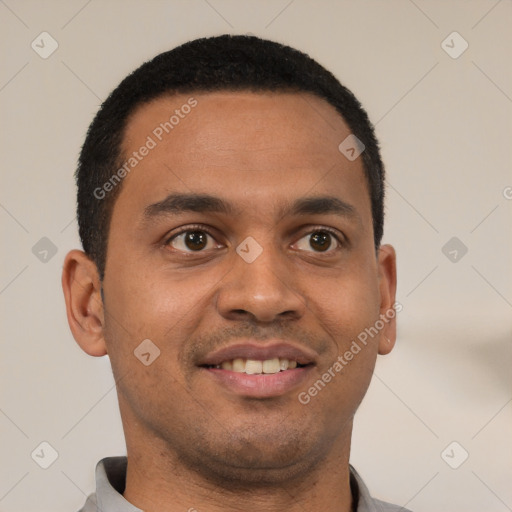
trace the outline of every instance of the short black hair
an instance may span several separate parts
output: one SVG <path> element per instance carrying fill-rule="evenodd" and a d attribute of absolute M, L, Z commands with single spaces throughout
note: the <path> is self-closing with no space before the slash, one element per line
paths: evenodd
<path fill-rule="evenodd" d="M 163 95 L 196 92 L 231 91 L 310 93 L 325 100 L 336 109 L 348 125 L 351 131 L 366 147 L 361 155 L 371 201 L 375 247 L 379 248 L 383 232 L 384 203 L 384 169 L 373 127 L 365 111 L 356 97 L 327 70 L 305 53 L 279 43 L 247 35 L 223 35 L 214 37 L 196 39 L 157 56 L 142 65 L 125 78 L 104 101 L 89 128 L 79 158 L 75 176 L 77 183 L 77 216 L 80 236 L 84 250 L 97 266 L 101 281 L 104 277 L 110 222 L 115 201 L 122 185 L 112 187 L 108 194 L 98 192 L 112 177 L 123 163 L 122 140 L 131 114 L 140 106 Z"/>

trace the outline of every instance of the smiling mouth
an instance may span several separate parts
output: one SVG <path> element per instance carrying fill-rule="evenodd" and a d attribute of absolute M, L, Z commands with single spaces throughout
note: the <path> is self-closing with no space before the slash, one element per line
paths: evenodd
<path fill-rule="evenodd" d="M 202 367 L 209 369 L 214 369 L 231 371 L 237 373 L 244 373 L 248 375 L 255 375 L 274 374 L 303 367 L 310 366 L 307 364 L 301 364 L 296 361 L 285 358 L 275 358 L 265 360 L 245 359 L 239 358 L 224 361 L 220 364 L 214 365 L 205 365 Z"/>

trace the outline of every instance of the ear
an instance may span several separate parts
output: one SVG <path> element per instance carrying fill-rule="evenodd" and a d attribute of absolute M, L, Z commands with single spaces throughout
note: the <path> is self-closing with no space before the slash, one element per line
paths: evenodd
<path fill-rule="evenodd" d="M 378 257 L 379 277 L 379 284 L 381 301 L 380 308 L 380 317 L 384 324 L 379 340 L 378 353 L 382 355 L 387 354 L 393 349 L 396 339 L 396 315 L 397 311 L 394 309 L 396 294 L 396 254 L 394 248 L 390 245 L 382 245 L 379 249 Z"/>
<path fill-rule="evenodd" d="M 101 283 L 96 265 L 83 251 L 73 250 L 67 254 L 64 263 L 62 277 L 62 285 L 65 298 L 68 322 L 73 335 L 77 343 L 87 354 L 98 357 L 107 354 L 103 331 L 104 327 L 104 316 L 103 301 L 101 295 Z"/>

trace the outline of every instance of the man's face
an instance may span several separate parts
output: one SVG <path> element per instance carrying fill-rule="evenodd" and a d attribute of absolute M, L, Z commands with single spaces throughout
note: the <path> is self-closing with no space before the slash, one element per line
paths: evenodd
<path fill-rule="evenodd" d="M 349 348 L 353 340 L 384 313 L 388 285 L 374 248 L 370 199 L 360 157 L 350 162 L 337 148 L 351 131 L 332 107 L 314 96 L 294 94 L 219 93 L 192 94 L 198 104 L 159 140 L 153 131 L 191 98 L 185 95 L 161 98 L 139 108 L 130 119 L 123 142 L 126 159 L 152 138 L 157 143 L 125 178 L 111 220 L 104 285 L 105 339 L 116 378 L 128 445 L 153 437 L 183 462 L 212 476 L 278 480 L 281 476 L 302 472 L 327 455 L 336 443 L 347 443 L 353 415 L 369 384 L 381 336 L 376 336 L 305 406 L 297 396 L 310 388 Z M 147 338 L 160 350 L 160 356 L 146 367 L 133 352 Z M 193 195 L 209 196 L 210 200 L 194 200 Z"/>

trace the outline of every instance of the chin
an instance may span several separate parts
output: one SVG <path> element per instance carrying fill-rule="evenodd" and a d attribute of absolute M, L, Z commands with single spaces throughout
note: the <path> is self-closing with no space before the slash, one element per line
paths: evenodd
<path fill-rule="evenodd" d="M 271 431 L 267 428 L 256 432 L 253 426 L 242 431 L 234 431 L 230 436 L 228 431 L 224 432 L 224 442 L 220 441 L 220 436 L 209 440 L 203 439 L 196 443 L 194 453 L 182 454 L 182 461 L 186 461 L 191 468 L 216 485 L 230 489 L 260 486 L 265 487 L 282 485 L 287 482 L 298 481 L 311 475 L 312 470 L 327 454 L 332 447 L 332 443 L 319 442 L 319 438 L 303 431 L 278 429 Z"/>
<path fill-rule="evenodd" d="M 231 490 L 247 488 L 281 486 L 285 484 L 302 480 L 310 476 L 312 471 L 321 457 L 314 461 L 309 457 L 300 457 L 296 454 L 292 457 L 287 457 L 282 455 L 278 458 L 274 455 L 254 457 L 236 457 L 218 455 L 210 459 L 203 454 L 200 471 L 203 477 L 216 485 Z"/>

